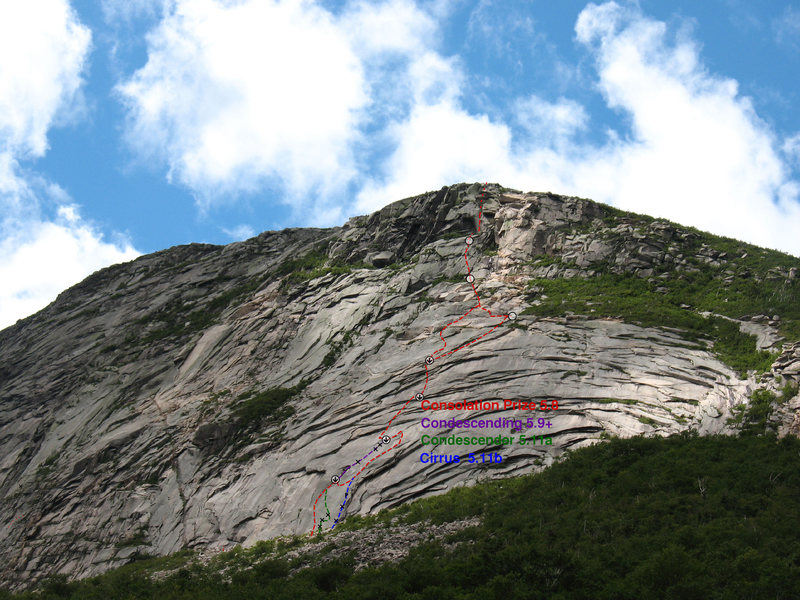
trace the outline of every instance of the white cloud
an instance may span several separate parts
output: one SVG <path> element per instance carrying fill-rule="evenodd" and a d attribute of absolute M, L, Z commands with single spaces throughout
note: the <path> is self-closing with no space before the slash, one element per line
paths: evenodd
<path fill-rule="evenodd" d="M 577 38 L 595 53 L 599 77 L 598 85 L 611 107 L 620 108 L 631 116 L 633 139 L 599 151 L 588 159 L 577 163 L 581 191 L 587 192 L 599 176 L 607 185 L 596 185 L 592 195 L 623 207 L 687 222 L 701 228 L 800 253 L 800 243 L 796 234 L 800 219 L 797 201 L 780 201 L 793 184 L 777 150 L 778 140 L 757 115 L 749 99 L 738 94 L 736 81 L 711 75 L 701 64 L 697 47 L 690 40 L 680 37 L 673 45 L 667 43 L 665 24 L 646 18 L 637 11 L 609 2 L 599 6 L 590 4 L 581 14 L 576 25 Z M 610 171 L 616 176 L 610 180 L 601 175 Z"/>
<path fill-rule="evenodd" d="M 785 44 L 792 48 L 797 49 L 800 45 L 800 10 L 791 6 L 787 6 L 781 15 L 773 21 L 773 27 L 778 43 Z"/>
<path fill-rule="evenodd" d="M 431 43 L 438 29 L 438 25 L 431 16 L 419 9 L 414 3 L 407 0 L 389 0 L 381 3 L 369 2 L 362 0 L 349 4 L 347 10 L 339 20 L 337 25 L 356 53 L 362 58 L 391 53 L 402 55 L 413 55 L 424 51 Z"/>
<path fill-rule="evenodd" d="M 396 120 L 389 129 L 396 149 L 386 162 L 383 176 L 367 182 L 359 195 L 359 209 L 372 209 L 397 198 L 461 180 L 478 181 L 489 179 L 513 187 L 580 195 L 639 212 L 648 213 L 800 255 L 798 186 L 780 152 L 781 142 L 756 113 L 749 99 L 739 95 L 736 81 L 710 74 L 701 62 L 698 49 L 684 29 L 670 42 L 665 24 L 645 17 L 638 9 L 607 2 L 601 5 L 589 4 L 581 13 L 575 27 L 578 41 L 588 49 L 597 67 L 597 87 L 608 106 L 625 114 L 630 120 L 630 132 L 608 131 L 607 142 L 599 146 L 580 142 L 577 135 L 591 125 L 579 104 L 563 98 L 553 104 L 535 96 L 515 102 L 517 121 L 528 136 L 510 135 L 506 124 L 467 112 L 457 101 L 458 90 L 453 90 L 443 102 L 420 97 L 406 118 Z M 796 147 L 789 141 L 785 153 Z"/>
<path fill-rule="evenodd" d="M 57 208 L 57 217 L 53 220 L 29 219 L 4 226 L 0 243 L 0 329 L 12 324 L 17 320 L 45 307 L 64 289 L 79 282 L 89 274 L 110 264 L 131 260 L 140 254 L 127 243 L 115 244 L 104 241 L 102 233 L 80 217 L 77 205 L 63 205 Z"/>
<path fill-rule="evenodd" d="M 22 2 L 0 2 L 0 150 L 41 157 L 47 149 L 47 131 L 55 119 L 75 108 L 81 77 L 91 40 L 90 31 L 79 22 L 67 2 L 63 0 L 33 0 Z"/>
<path fill-rule="evenodd" d="M 317 185 L 347 181 L 355 173 L 349 145 L 357 139 L 356 114 L 368 100 L 360 61 L 330 14 L 308 2 L 177 0 L 172 11 L 148 37 L 148 63 L 117 88 L 129 111 L 128 140 L 140 151 L 166 161 L 173 181 L 180 182 L 204 196 L 254 190 L 268 178 L 278 178 L 297 194 Z"/>
<path fill-rule="evenodd" d="M 437 52 L 441 21 L 454 3 L 438 2 L 424 10 L 410 0 L 350 1 L 336 17 L 313 1 L 243 0 L 174 0 L 158 26 L 148 36 L 148 62 L 117 88 L 128 110 L 127 139 L 142 155 L 166 163 L 172 181 L 188 186 L 203 200 L 255 190 L 279 182 L 288 193 L 286 198 L 319 226 L 340 218 L 348 209 L 330 199 L 356 190 L 358 210 L 371 210 L 397 198 L 461 180 L 494 180 L 513 187 L 577 194 L 800 254 L 798 186 L 791 178 L 792 142 L 784 142 L 759 118 L 749 99 L 739 94 L 736 81 L 709 73 L 687 28 L 671 34 L 664 23 L 645 17 L 637 7 L 613 2 L 586 5 L 575 24 L 576 40 L 585 48 L 596 69 L 594 84 L 608 106 L 627 118 L 628 130 L 607 130 L 604 144 L 582 142 L 595 126 L 585 108 L 570 98 L 548 99 L 536 94 L 507 100 L 512 116 L 508 123 L 466 110 L 462 100 L 468 77 L 461 60 Z M 365 156 L 384 156 L 377 171 L 364 176 Z"/>
<path fill-rule="evenodd" d="M 410 98 L 443 98 L 458 88 L 437 74 L 435 86 L 426 83 L 434 72 L 458 73 L 451 61 L 427 50 L 436 42 L 437 22 L 411 0 L 389 0 L 378 3 L 361 0 L 348 2 L 337 17 L 312 1 L 260 0 L 175 0 L 147 39 L 148 62 L 116 87 L 127 110 L 126 139 L 140 157 L 166 163 L 171 181 L 189 187 L 202 204 L 279 183 L 295 206 L 315 206 L 314 217 L 339 218 L 342 210 L 325 201 L 360 177 L 357 153 L 375 144 L 375 139 L 364 139 L 363 129 L 407 111 Z M 431 4 L 431 10 L 447 10 L 444 2 Z"/>
<path fill-rule="evenodd" d="M 458 181 L 493 180 L 504 181 L 514 175 L 509 150 L 511 133 L 507 126 L 491 122 L 487 116 L 475 117 L 453 103 L 449 98 L 434 104 L 417 105 L 405 122 L 394 124 L 389 133 L 398 146 L 386 165 L 387 176 L 385 180 L 368 182 L 359 193 L 357 207 L 359 211 L 374 211 L 389 202 Z"/>
<path fill-rule="evenodd" d="M 164 7 L 168 0 L 102 0 L 101 5 L 105 21 L 109 23 L 123 22 L 128 23 L 135 18 L 140 17 L 155 17 Z"/>
<path fill-rule="evenodd" d="M 0 215 L 0 328 L 47 305 L 66 286 L 76 283 L 93 271 L 110 263 L 133 258 L 137 253 L 127 244 L 109 244 L 93 226 L 82 219 L 77 208 L 62 189 L 26 169 L 20 161 L 43 156 L 48 148 L 47 133 L 50 128 L 75 116 L 81 109 L 80 89 L 91 42 L 91 32 L 82 25 L 66 0 L 33 0 L 25 2 L 0 2 Z M 56 218 L 47 218 L 47 209 L 51 206 Z"/>
<path fill-rule="evenodd" d="M 515 108 L 515 117 L 520 127 L 530 139 L 531 143 L 552 145 L 560 147 L 569 142 L 573 135 L 585 129 L 588 123 L 588 116 L 583 106 L 572 100 L 561 98 L 554 104 L 534 95 L 528 98 L 517 100 Z"/>
<path fill-rule="evenodd" d="M 783 144 L 782 149 L 790 161 L 798 167 L 800 167 L 800 132 L 786 138 Z"/>
<path fill-rule="evenodd" d="M 222 231 L 234 241 L 241 241 L 253 237 L 256 233 L 252 226 L 244 224 L 240 224 L 232 228 L 222 228 Z"/>

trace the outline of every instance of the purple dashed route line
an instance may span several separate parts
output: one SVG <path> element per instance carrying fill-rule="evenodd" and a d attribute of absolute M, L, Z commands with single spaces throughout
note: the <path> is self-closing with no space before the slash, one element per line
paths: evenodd
<path fill-rule="evenodd" d="M 344 475 L 348 470 L 357 464 L 359 464 L 365 459 L 378 449 L 379 446 L 383 444 L 381 440 L 376 447 L 370 451 L 360 459 L 356 460 L 355 462 L 348 466 L 344 468 L 340 477 Z"/>
<path fill-rule="evenodd" d="M 470 234 L 466 239 L 466 246 L 464 252 L 464 259 L 467 272 L 466 280 L 471 286 L 477 301 L 476 305 L 469 309 L 465 314 L 444 326 L 439 332 L 439 336 L 443 343 L 442 347 L 435 351 L 425 359 L 425 381 L 422 392 L 413 396 L 397 411 L 381 434 L 379 443 L 361 459 L 344 468 L 340 476 L 335 475 L 331 478 L 331 482 L 316 499 L 313 506 L 313 522 L 317 523 L 316 514 L 317 504 L 324 494 L 327 500 L 327 490 L 333 486 L 343 487 L 347 483 L 347 488 L 339 512 L 331 528 L 332 530 L 339 521 L 343 510 L 347 502 L 351 486 L 355 478 L 372 462 L 396 447 L 402 442 L 403 431 L 391 436 L 386 434 L 392 423 L 408 405 L 413 400 L 422 400 L 423 395 L 427 388 L 430 374 L 428 368 L 435 361 L 451 355 L 459 350 L 470 346 L 493 332 L 508 320 L 514 320 L 517 315 L 512 312 L 506 315 L 501 314 L 497 315 L 482 306 L 468 260 L 468 249 L 475 239 Z M 479 308 L 493 318 L 502 318 L 502 321 L 486 332 L 452 350 L 445 352 L 447 344 L 443 334 L 447 328 L 468 316 L 475 308 Z M 397 442 L 388 449 L 368 461 L 358 472 L 345 483 L 339 483 L 342 477 L 354 466 L 361 463 L 380 448 L 384 444 L 388 444 L 399 435 Z M 481 227 L 483 198 L 486 189 L 486 183 L 481 191 L 479 206 L 479 214 L 477 232 L 481 233 Z M 314 536 L 314 525 L 309 535 Z"/>

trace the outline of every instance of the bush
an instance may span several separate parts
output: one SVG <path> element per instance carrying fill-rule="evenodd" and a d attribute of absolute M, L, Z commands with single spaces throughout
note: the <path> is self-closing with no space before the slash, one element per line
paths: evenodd
<path fill-rule="evenodd" d="M 761 434 L 766 433 L 768 420 L 776 401 L 776 395 L 771 391 L 764 389 L 757 389 L 750 395 L 750 403 L 747 405 L 737 405 L 734 410 L 736 415 L 730 422 L 740 425 L 742 432 L 748 434 Z"/>
<path fill-rule="evenodd" d="M 268 419 L 275 419 L 292 414 L 291 408 L 285 406 L 286 402 L 298 393 L 297 388 L 282 388 L 278 387 L 265 390 L 257 393 L 250 392 L 238 397 L 243 401 L 233 409 L 233 413 L 238 421 L 246 425 L 259 424 Z"/>
<path fill-rule="evenodd" d="M 495 480 L 411 503 L 366 519 L 347 519 L 343 525 L 370 526 L 373 522 L 396 519 L 395 530 L 420 522 L 444 523 L 478 516 L 479 525 L 411 547 L 403 560 L 354 572 L 351 557 L 313 561 L 288 558 L 270 543 L 220 554 L 207 563 L 176 561 L 181 570 L 155 579 L 151 574 L 164 570 L 169 557 L 142 561 L 78 582 L 55 581 L 43 595 L 31 592 L 4 597 L 29 600 L 34 598 L 203 600 L 215 598 L 326 599 L 395 598 L 480 598 L 499 597 L 510 600 L 527 598 L 602 599 L 711 598 L 715 600 L 737 600 L 741 598 L 790 598 L 800 596 L 800 565 L 797 561 L 800 532 L 787 526 L 800 510 L 800 471 L 797 464 L 800 441 L 790 437 L 779 440 L 772 436 L 699 436 L 688 433 L 670 437 L 615 439 L 571 452 L 568 458 L 535 475 Z"/>
<path fill-rule="evenodd" d="M 241 395 L 236 399 L 240 402 L 234 406 L 232 413 L 238 430 L 252 430 L 268 424 L 280 422 L 286 419 L 294 413 L 294 408 L 286 405 L 288 401 L 307 387 L 310 381 L 304 380 L 290 388 L 275 387 L 258 392 L 252 390 Z"/>

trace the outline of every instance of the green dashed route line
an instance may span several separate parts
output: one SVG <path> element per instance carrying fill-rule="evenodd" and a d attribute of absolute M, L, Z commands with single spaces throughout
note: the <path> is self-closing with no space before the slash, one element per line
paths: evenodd
<path fill-rule="evenodd" d="M 506 314 L 494 314 L 482 305 L 468 259 L 468 252 L 475 239 L 470 234 L 466 239 L 464 254 L 464 259 L 467 272 L 466 280 L 470 285 L 477 300 L 476 304 L 460 317 L 445 325 L 439 332 L 439 336 L 443 343 L 442 347 L 425 358 L 425 382 L 422 391 L 409 399 L 395 414 L 384 429 L 376 446 L 363 457 L 344 469 L 341 475 L 335 475 L 331 477 L 331 482 L 316 499 L 313 505 L 313 522 L 316 518 L 318 501 L 324 496 L 325 500 L 326 517 L 320 520 L 317 526 L 318 533 L 322 532 L 321 523 L 331 520 L 331 516 L 327 506 L 327 490 L 333 486 L 342 487 L 347 485 L 343 503 L 331 529 L 338 523 L 348 498 L 351 486 L 356 477 L 364 471 L 368 465 L 395 448 L 401 443 L 403 436 L 402 431 L 390 436 L 386 434 L 394 420 L 399 416 L 412 400 L 421 401 L 429 381 L 429 365 L 477 342 L 494 331 L 504 323 L 509 320 L 513 321 L 517 315 L 513 312 Z M 501 322 L 493 326 L 490 330 L 451 350 L 444 352 L 447 342 L 444 337 L 444 332 L 452 325 L 460 321 L 476 309 L 480 309 L 493 318 L 502 318 Z M 346 482 L 340 482 L 345 473 L 351 468 L 379 450 L 379 447 L 399 437 L 396 444 L 372 458 L 356 473 Z M 477 230 L 480 234 L 480 222 L 482 218 L 482 208 L 484 196 L 486 192 L 485 184 L 479 198 L 479 216 Z M 313 524 L 310 535 L 315 535 Z"/>
<path fill-rule="evenodd" d="M 318 528 L 318 532 L 321 533 L 323 523 L 330 520 L 331 516 L 327 503 L 327 488 L 324 493 L 324 504 L 326 512 L 326 516 L 319 521 Z"/>

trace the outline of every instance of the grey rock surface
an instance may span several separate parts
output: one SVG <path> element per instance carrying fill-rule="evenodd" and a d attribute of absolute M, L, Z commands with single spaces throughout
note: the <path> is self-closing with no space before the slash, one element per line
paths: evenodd
<path fill-rule="evenodd" d="M 678 241 L 694 234 L 656 220 L 645 234 L 624 223 L 596 234 L 580 228 L 602 221 L 605 209 L 589 200 L 521 193 L 490 185 L 482 199 L 480 186 L 462 184 L 394 203 L 335 229 L 289 229 L 221 247 L 196 244 L 173 248 L 105 269 L 65 292 L 51 306 L 0 333 L 0 566 L 3 580 L 18 588 L 53 572 L 84 578 L 129 561 L 138 553 L 165 554 L 184 548 L 210 548 L 315 530 L 314 505 L 335 474 L 370 452 L 385 429 L 400 444 L 370 464 L 349 488 L 333 486 L 325 499 L 332 513 L 367 514 L 484 479 L 534 472 L 552 463 L 563 451 L 597 442 L 601 435 L 670 434 L 692 428 L 702 433 L 726 433 L 733 406 L 745 402 L 757 382 L 741 378 L 707 351 L 689 347 L 676 331 L 584 317 L 538 319 L 527 315 L 530 277 L 567 277 L 585 274 L 600 261 L 614 270 L 649 278 L 656 263 L 682 264 Z M 559 402 L 550 414 L 552 445 L 422 446 L 422 418 L 541 418 L 541 411 L 423 411 L 413 396 L 424 389 L 425 398 L 437 402 L 488 401 Z M 246 394 L 281 387 L 295 390 L 279 419 L 266 419 L 253 433 L 237 416 Z M 464 263 L 465 238 L 473 234 L 468 256 L 481 304 L 495 315 L 519 314 L 476 342 L 434 363 L 426 376 L 425 358 L 441 346 L 440 330 L 449 323 L 444 339 L 452 349 L 488 332 L 502 320 L 477 309 L 459 320 L 476 302 Z M 503 455 L 502 464 L 424 464 L 419 455 L 431 451 L 442 454 L 487 451 Z M 784 351 L 774 372 L 797 377 L 798 345 Z M 324 269 L 302 263 L 311 250 L 351 267 Z M 781 341 L 773 325 L 750 321 L 764 347 Z M 532 258 L 560 254 L 562 263 L 537 267 Z M 708 250 L 703 259 L 724 265 L 725 258 Z"/>

